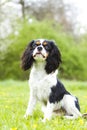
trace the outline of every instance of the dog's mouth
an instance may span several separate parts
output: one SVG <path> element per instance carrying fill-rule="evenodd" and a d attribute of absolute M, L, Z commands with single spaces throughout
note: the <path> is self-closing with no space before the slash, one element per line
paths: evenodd
<path fill-rule="evenodd" d="M 36 56 L 42 56 L 43 58 L 47 58 L 40 52 L 37 52 L 34 56 L 33 54 L 34 59 Z"/>

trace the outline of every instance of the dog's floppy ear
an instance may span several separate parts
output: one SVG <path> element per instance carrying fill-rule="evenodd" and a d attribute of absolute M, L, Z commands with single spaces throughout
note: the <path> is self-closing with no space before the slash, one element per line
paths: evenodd
<path fill-rule="evenodd" d="M 45 68 L 45 69 L 48 74 L 54 71 L 58 68 L 60 63 L 61 63 L 61 55 L 59 50 L 55 44 L 54 41 L 49 41 L 52 49 L 51 48 L 51 52 L 50 52 L 46 61 L 47 62 Z"/>
<path fill-rule="evenodd" d="M 32 65 L 34 61 L 32 54 L 33 52 L 32 46 L 34 42 L 34 40 L 32 40 L 28 45 L 23 54 L 21 58 L 22 61 L 21 66 L 23 70 L 27 70 L 27 69 L 31 68 Z"/>

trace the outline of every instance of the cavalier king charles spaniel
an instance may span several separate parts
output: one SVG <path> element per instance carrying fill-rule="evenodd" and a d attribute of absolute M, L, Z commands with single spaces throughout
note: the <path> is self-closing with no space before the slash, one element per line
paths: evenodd
<path fill-rule="evenodd" d="M 27 117 L 32 114 L 33 111 L 38 100 L 39 101 L 42 103 L 42 110 L 44 113 L 44 122 L 47 118 L 48 121 L 56 112 L 57 116 L 62 110 L 65 114 L 65 117 L 69 119 L 75 119 L 82 115 L 80 112 L 80 108 L 79 103 L 77 97 L 74 96 L 67 91 L 62 83 L 57 78 L 57 69 L 59 66 L 61 62 L 61 55 L 59 49 L 55 44 L 55 42 L 50 40 L 40 39 L 36 40 L 32 40 L 27 47 L 24 52 L 22 56 L 22 66 L 23 70 L 27 70 L 31 68 L 30 76 L 29 79 L 30 93 L 30 97 L 28 105 L 26 112 L 25 117 Z"/>

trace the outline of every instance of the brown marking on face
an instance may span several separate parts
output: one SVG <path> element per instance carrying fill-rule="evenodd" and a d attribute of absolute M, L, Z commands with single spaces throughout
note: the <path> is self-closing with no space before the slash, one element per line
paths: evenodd
<path fill-rule="evenodd" d="M 45 58 L 47 59 L 47 58 L 49 54 L 47 51 Z"/>
<path fill-rule="evenodd" d="M 36 41 L 36 45 L 40 45 L 40 41 Z"/>
<path fill-rule="evenodd" d="M 43 43 L 44 46 L 48 44 L 47 43 L 46 41 L 44 42 Z"/>

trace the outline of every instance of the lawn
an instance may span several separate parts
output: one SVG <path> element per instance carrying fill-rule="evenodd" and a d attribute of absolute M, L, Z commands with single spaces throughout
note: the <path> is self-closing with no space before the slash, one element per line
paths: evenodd
<path fill-rule="evenodd" d="M 0 81 L 0 130 L 87 130 L 87 119 L 80 118 L 75 120 L 69 120 L 62 117 L 56 117 L 51 120 L 46 122 L 47 123 L 42 123 L 41 118 L 43 118 L 43 113 L 42 113 L 40 108 L 40 104 L 38 103 L 35 109 L 33 116 L 28 118 L 27 120 L 23 118 L 25 112 L 27 107 L 28 100 L 29 94 L 29 90 L 27 81 L 18 81 L 10 80 L 6 80 L 4 81 Z M 83 113 L 87 112 L 87 82 L 83 82 L 71 81 L 62 80 L 66 87 L 70 92 L 78 97 L 80 102 L 81 108 L 81 112 Z"/>

